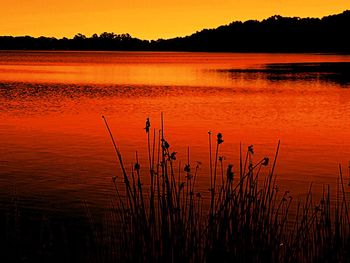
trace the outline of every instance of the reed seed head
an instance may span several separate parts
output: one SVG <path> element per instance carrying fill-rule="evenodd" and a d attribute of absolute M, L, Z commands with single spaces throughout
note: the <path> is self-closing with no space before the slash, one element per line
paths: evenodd
<path fill-rule="evenodd" d="M 253 145 L 249 145 L 251 146 L 248 146 L 248 151 L 250 154 L 254 154 L 254 149 Z"/>
<path fill-rule="evenodd" d="M 176 160 L 176 153 L 178 152 L 173 152 L 171 153 L 169 158 L 171 159 L 169 160 Z"/>
<path fill-rule="evenodd" d="M 223 137 L 221 133 L 218 133 L 217 136 L 217 143 L 219 144 L 221 144 L 225 141 L 221 138 Z"/>
<path fill-rule="evenodd" d="M 262 162 L 263 167 L 264 166 L 267 166 L 269 163 L 269 158 L 267 157 L 265 157 Z"/>
<path fill-rule="evenodd" d="M 170 146 L 168 142 L 164 139 L 162 139 L 162 148 L 165 149 L 169 149 Z"/>
<path fill-rule="evenodd" d="M 190 164 L 185 164 L 184 171 L 188 173 L 190 173 L 191 169 L 190 168 Z"/>

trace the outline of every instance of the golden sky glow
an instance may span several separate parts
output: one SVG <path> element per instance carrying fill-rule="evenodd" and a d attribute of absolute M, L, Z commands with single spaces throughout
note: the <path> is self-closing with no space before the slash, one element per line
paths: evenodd
<path fill-rule="evenodd" d="M 178 0 L 174 1 L 162 0 L 61 0 L 57 1 L 49 0 L 0 0 L 0 35 L 27 35 L 36 36 L 73 37 L 77 32 L 89 36 L 93 34 L 102 32 L 129 33 L 133 36 L 144 39 L 150 39 L 167 38 L 187 35 L 205 28 L 212 28 L 238 20 L 258 19 L 260 20 L 276 14 L 285 16 L 316 17 L 338 13 L 350 8 L 350 0 Z"/>

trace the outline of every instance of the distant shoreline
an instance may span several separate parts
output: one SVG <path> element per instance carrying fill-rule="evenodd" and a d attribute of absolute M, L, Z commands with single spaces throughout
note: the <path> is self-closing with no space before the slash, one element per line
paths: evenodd
<path fill-rule="evenodd" d="M 36 50 L 59 51 L 131 51 L 180 52 L 212 52 L 257 53 L 325 53 L 350 54 L 350 36 L 348 32 L 350 25 L 350 9 L 340 14 L 332 15 L 321 18 L 308 18 L 273 16 L 262 21 L 252 20 L 244 22 L 237 21 L 214 29 L 204 29 L 189 36 L 172 38 L 173 39 L 144 40 L 135 38 L 128 34 L 119 34 L 104 32 L 99 35 L 95 34 L 89 37 L 79 33 L 70 39 L 66 38 L 19 36 L 0 36 L 0 50 Z"/>

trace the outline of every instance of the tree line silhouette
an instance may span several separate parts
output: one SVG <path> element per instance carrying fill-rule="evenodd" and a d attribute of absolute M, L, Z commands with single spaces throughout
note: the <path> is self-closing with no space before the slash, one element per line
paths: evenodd
<path fill-rule="evenodd" d="M 252 20 L 241 22 L 237 21 L 214 29 L 205 29 L 201 31 L 185 37 L 178 37 L 170 39 L 161 39 L 148 41 L 135 38 L 127 34 L 118 34 L 105 32 L 99 35 L 95 34 L 90 37 L 80 34 L 75 35 L 72 39 L 64 38 L 59 39 L 52 37 L 40 37 L 36 38 L 29 36 L 22 36 L 18 37 L 8 36 L 0 36 L 0 49 L 5 50 L 114 50 L 147 51 L 205 51 L 228 52 L 339 52 L 350 53 L 350 35 L 348 31 L 350 27 L 350 9 L 340 14 L 327 16 L 322 18 L 308 18 L 273 16 L 262 21 Z"/>

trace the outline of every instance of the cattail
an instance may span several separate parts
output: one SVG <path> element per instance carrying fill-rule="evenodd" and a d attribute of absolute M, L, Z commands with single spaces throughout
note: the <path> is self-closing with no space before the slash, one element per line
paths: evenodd
<path fill-rule="evenodd" d="M 149 118 L 147 118 L 146 123 L 146 125 L 144 129 L 146 130 L 146 133 L 149 133 L 150 128 L 151 124 L 150 126 L 150 122 Z"/>

